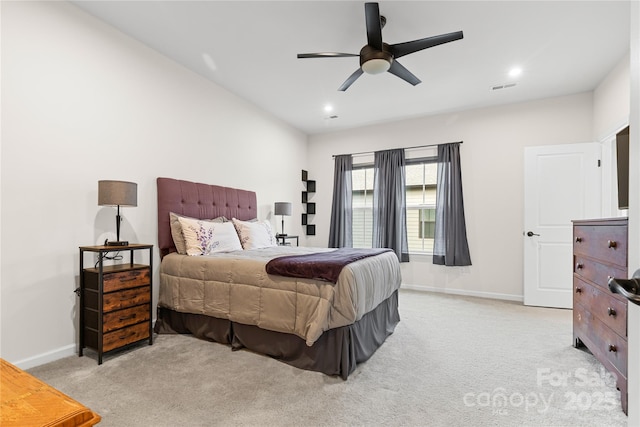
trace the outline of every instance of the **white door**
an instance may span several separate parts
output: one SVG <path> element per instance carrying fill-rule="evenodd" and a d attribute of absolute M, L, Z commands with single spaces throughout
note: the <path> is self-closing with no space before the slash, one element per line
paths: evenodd
<path fill-rule="evenodd" d="M 572 308 L 572 265 L 573 261 L 572 248 L 572 220 L 580 219 L 599 218 L 601 211 L 601 183 L 600 160 L 601 146 L 597 143 L 581 143 L 575 144 L 529 147 L 525 147 L 524 172 L 524 229 L 523 233 L 524 247 L 524 305 L 564 308 Z"/>

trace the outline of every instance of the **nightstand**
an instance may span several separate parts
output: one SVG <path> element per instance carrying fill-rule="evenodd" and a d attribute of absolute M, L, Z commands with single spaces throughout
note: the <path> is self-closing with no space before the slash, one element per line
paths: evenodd
<path fill-rule="evenodd" d="M 80 246 L 80 287 L 77 291 L 80 298 L 79 356 L 83 356 L 84 347 L 90 347 L 98 352 L 98 364 L 102 363 L 103 354 L 146 339 L 151 346 L 153 342 L 152 321 L 152 277 L 153 245 L 145 244 L 130 244 L 126 246 Z M 120 252 L 124 259 L 128 252 L 128 262 L 104 266 L 104 260 L 110 254 Z M 148 264 L 134 263 L 134 252 L 148 250 Z M 87 252 L 97 254 L 98 259 L 94 267 L 85 268 L 84 259 Z"/>
<path fill-rule="evenodd" d="M 278 241 L 278 244 L 281 246 L 291 245 L 291 243 L 287 243 L 287 240 L 294 239 L 295 239 L 296 243 L 296 246 L 299 246 L 299 236 L 295 235 L 277 235 L 276 237 Z"/>

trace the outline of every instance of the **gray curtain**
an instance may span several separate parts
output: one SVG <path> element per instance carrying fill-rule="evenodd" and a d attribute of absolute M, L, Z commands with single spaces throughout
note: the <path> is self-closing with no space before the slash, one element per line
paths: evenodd
<path fill-rule="evenodd" d="M 334 185 L 330 227 L 328 247 L 332 248 L 349 247 L 353 247 L 352 238 L 352 175 L 353 163 L 351 155 L 340 155 L 335 157 L 334 172 Z"/>
<path fill-rule="evenodd" d="M 434 264 L 450 266 L 466 266 L 471 264 L 466 232 L 462 188 L 461 171 L 459 151 L 459 143 L 438 145 L 438 164 L 436 210 L 433 259 Z"/>
<path fill-rule="evenodd" d="M 409 258 L 407 234 L 406 215 L 405 158 L 404 149 L 394 149 L 374 153 L 374 183 L 373 206 L 373 248 L 389 248 L 394 250 L 401 262 L 408 262 Z"/>

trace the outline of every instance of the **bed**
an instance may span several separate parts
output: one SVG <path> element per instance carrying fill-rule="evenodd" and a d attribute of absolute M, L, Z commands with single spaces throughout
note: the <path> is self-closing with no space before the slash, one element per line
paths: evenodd
<path fill-rule="evenodd" d="M 157 333 L 181 333 L 229 345 L 234 350 L 247 349 L 279 360 L 293 366 L 347 379 L 358 363 L 368 360 L 392 332 L 399 321 L 398 294 L 401 278 L 398 260 L 393 252 L 381 250 L 364 253 L 356 251 L 284 246 L 275 246 L 224 251 L 201 256 L 179 255 L 172 235 L 170 213 L 174 220 L 177 215 L 204 220 L 234 221 L 235 226 L 257 219 L 257 198 L 255 192 L 162 177 L 157 179 L 158 201 L 158 244 L 161 256 L 158 313 L 155 329 Z M 295 261 L 295 267 L 315 265 L 315 273 L 328 271 L 325 265 L 307 262 L 310 257 L 319 263 L 321 258 L 341 258 L 352 256 L 351 262 L 337 269 L 335 276 L 305 276 L 276 268 L 281 261 Z M 236 227 L 243 243 L 242 230 Z"/>

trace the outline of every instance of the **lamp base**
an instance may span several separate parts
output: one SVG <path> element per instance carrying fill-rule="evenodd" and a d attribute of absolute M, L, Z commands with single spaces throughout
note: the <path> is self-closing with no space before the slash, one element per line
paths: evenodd
<path fill-rule="evenodd" d="M 105 244 L 105 246 L 128 246 L 130 242 L 126 241 L 106 241 Z"/>

